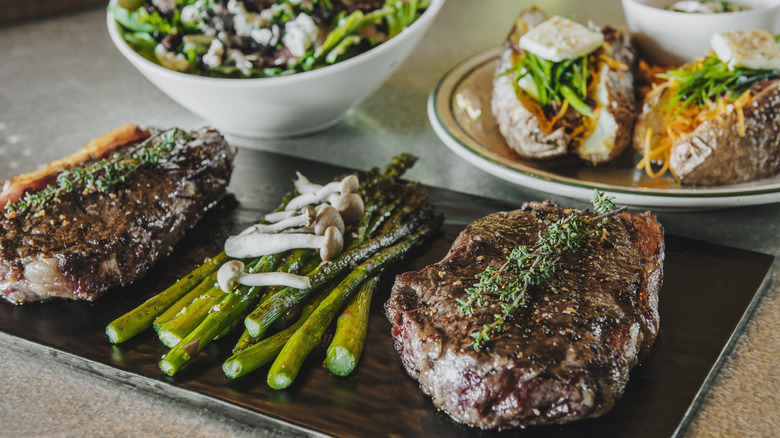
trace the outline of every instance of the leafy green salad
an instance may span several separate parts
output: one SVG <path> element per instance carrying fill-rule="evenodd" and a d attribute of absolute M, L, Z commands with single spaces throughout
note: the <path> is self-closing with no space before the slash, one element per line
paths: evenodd
<path fill-rule="evenodd" d="M 109 8 L 125 41 L 142 56 L 172 70 L 210 77 L 241 78 L 275 77 L 312 70 L 356 56 L 394 37 L 418 18 L 430 4 L 430 0 L 119 0 Z"/>

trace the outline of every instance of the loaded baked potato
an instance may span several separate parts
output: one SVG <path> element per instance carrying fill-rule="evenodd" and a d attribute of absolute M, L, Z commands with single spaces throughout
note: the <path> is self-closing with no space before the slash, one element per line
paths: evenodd
<path fill-rule="evenodd" d="M 655 85 L 647 94 L 633 134 L 635 148 L 644 156 L 637 167 L 645 168 L 650 176 L 660 176 L 668 169 L 681 183 L 711 186 L 747 182 L 771 176 L 780 171 L 780 52 L 771 33 L 767 31 L 741 31 L 714 35 L 713 42 L 715 53 L 704 59 L 698 59 L 678 69 L 659 75 L 665 81 Z M 663 166 L 657 172 L 651 168 L 651 162 Z"/>
<path fill-rule="evenodd" d="M 597 164 L 613 160 L 629 145 L 636 111 L 633 87 L 635 60 L 634 50 L 628 33 L 610 27 L 594 30 L 560 17 L 549 18 L 540 9 L 532 8 L 521 13 L 505 42 L 493 84 L 491 105 L 499 130 L 510 147 L 522 157 L 533 159 L 547 159 L 573 153 L 590 163 Z"/>

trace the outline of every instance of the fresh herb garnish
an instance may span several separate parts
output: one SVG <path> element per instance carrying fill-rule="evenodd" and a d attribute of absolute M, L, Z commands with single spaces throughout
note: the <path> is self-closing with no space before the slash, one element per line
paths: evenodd
<path fill-rule="evenodd" d="M 730 68 L 728 64 L 720 60 L 716 55 L 713 54 L 702 60 L 691 63 L 687 68 L 672 70 L 656 75 L 660 78 L 671 81 L 675 84 L 676 90 L 664 110 L 668 112 L 675 108 L 674 117 L 691 104 L 703 107 L 722 97 L 732 102 L 739 98 L 745 92 L 758 82 L 780 75 L 780 70 L 759 70 L 742 67 Z"/>
<path fill-rule="evenodd" d="M 506 262 L 498 269 L 489 267 L 476 276 L 478 282 L 466 290 L 468 297 L 464 299 L 458 299 L 458 310 L 465 315 L 473 315 L 476 307 L 485 306 L 487 296 L 498 296 L 502 312 L 494 315 L 494 322 L 483 325 L 483 329 L 471 333 L 472 341 L 470 345 L 476 350 L 484 348 L 492 333 L 501 332 L 507 320 L 525 301 L 529 287 L 537 285 L 549 277 L 556 271 L 565 252 L 578 250 L 594 237 L 600 235 L 599 231 L 608 224 L 608 218 L 622 211 L 627 207 L 615 208 L 612 197 L 596 190 L 591 201 L 595 211 L 601 214 L 593 219 L 574 213 L 567 214 L 539 233 L 539 240 L 532 246 L 521 245 L 513 249 Z"/>
<path fill-rule="evenodd" d="M 565 99 L 578 112 L 587 117 L 594 117 L 590 107 L 586 104 L 588 84 L 590 77 L 588 65 L 590 55 L 558 62 L 550 61 L 526 51 L 521 59 L 509 72 L 516 72 L 517 76 L 514 84 L 516 89 L 521 88 L 545 108 L 555 102 L 561 104 Z M 533 86 L 526 81 L 522 87 L 519 82 L 527 76 L 531 77 Z"/>
<path fill-rule="evenodd" d="M 126 153 L 118 153 L 109 158 L 105 158 L 85 166 L 62 170 L 57 177 L 55 185 L 50 185 L 38 191 L 28 192 L 17 202 L 8 202 L 5 207 L 5 216 L 11 218 L 23 213 L 30 209 L 44 204 L 63 194 L 75 191 L 83 192 L 106 192 L 115 185 L 122 182 L 140 168 L 149 165 L 154 165 L 169 156 L 176 145 L 184 143 L 190 139 L 189 135 L 185 132 L 176 128 L 156 133 Z"/>

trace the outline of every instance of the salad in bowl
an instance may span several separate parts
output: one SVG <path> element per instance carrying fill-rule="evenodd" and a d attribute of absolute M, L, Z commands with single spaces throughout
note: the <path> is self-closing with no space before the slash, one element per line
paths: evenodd
<path fill-rule="evenodd" d="M 109 8 L 122 28 L 122 38 L 144 57 L 172 70 L 205 76 L 231 78 L 253 78 L 283 76 L 327 66 L 364 52 L 394 37 L 418 18 L 430 4 L 430 0 L 403 1 L 399 0 L 119 0 Z"/>

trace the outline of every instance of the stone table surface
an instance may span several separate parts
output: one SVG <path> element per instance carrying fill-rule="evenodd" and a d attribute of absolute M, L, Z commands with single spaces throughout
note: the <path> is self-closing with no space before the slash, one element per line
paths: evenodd
<path fill-rule="evenodd" d="M 167 98 L 139 74 L 116 50 L 106 32 L 105 10 L 93 9 L 61 17 L 0 28 L 0 179 L 34 169 L 65 154 L 114 127 L 126 123 L 193 128 L 208 124 Z M 514 185 L 481 171 L 449 151 L 432 130 L 426 114 L 426 100 L 435 83 L 457 62 L 501 43 L 517 12 L 530 2 L 514 0 L 449 0 L 422 43 L 380 89 L 352 109 L 340 124 L 324 132 L 306 137 L 282 140 L 238 141 L 238 145 L 366 170 L 405 150 L 421 157 L 407 178 L 434 186 L 514 202 L 550 198 L 562 204 L 584 207 L 581 203 Z M 220 418 L 191 404 L 176 404 L 155 394 L 89 374 L 49 355 L 33 353 L 11 342 L 0 345 L 0 436 L 244 436 L 258 433 L 245 425 Z M 753 315 L 700 406 L 686 437 L 780 435 L 780 282 L 776 262 L 772 278 Z M 668 233 L 780 256 L 780 204 L 711 211 L 657 211 L 658 216 Z M 620 24 L 624 22 L 620 1 L 544 1 L 546 11 L 603 24 Z"/>

